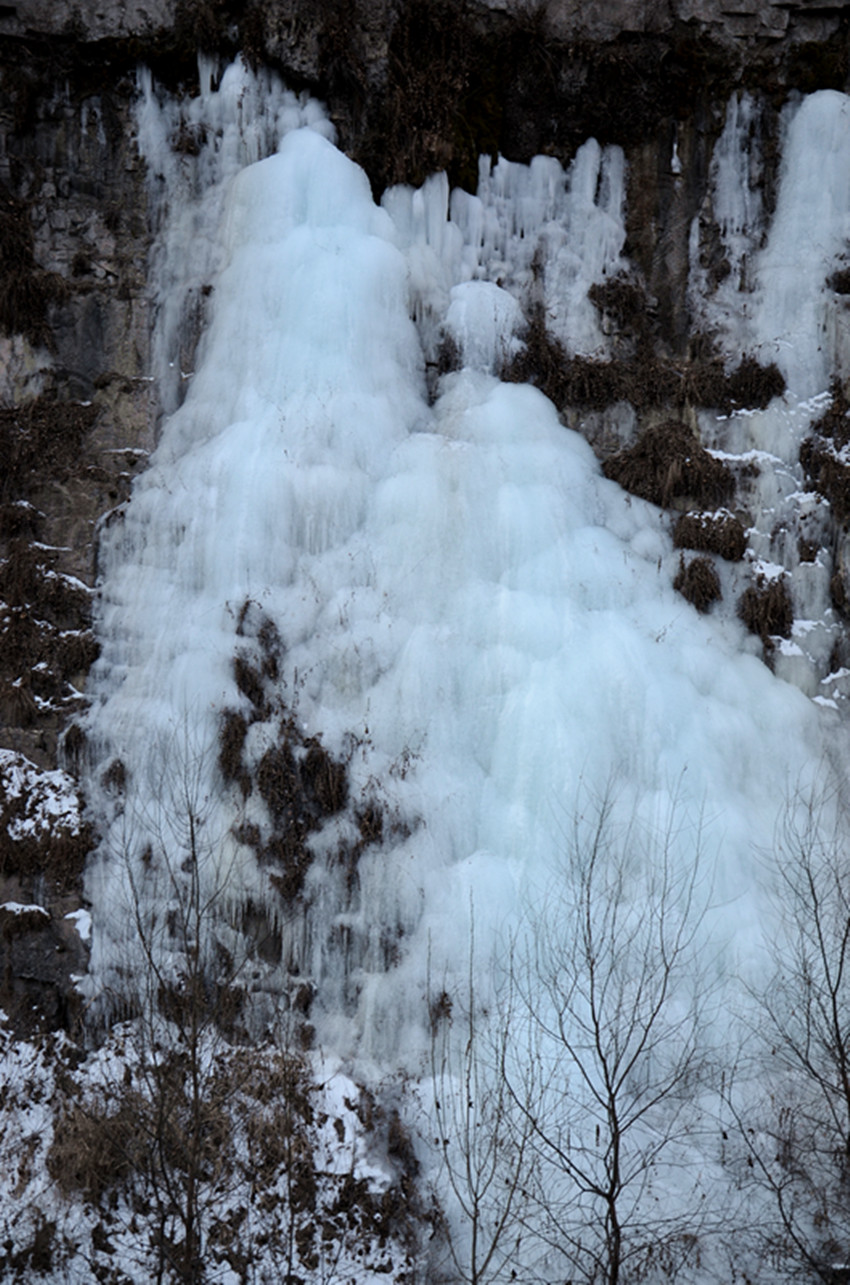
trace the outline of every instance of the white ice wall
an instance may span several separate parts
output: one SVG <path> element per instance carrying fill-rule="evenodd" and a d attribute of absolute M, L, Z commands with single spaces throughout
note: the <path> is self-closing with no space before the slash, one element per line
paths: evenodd
<path fill-rule="evenodd" d="M 97 627 L 103 650 L 91 678 L 92 800 L 106 811 L 117 809 L 98 782 L 116 755 L 131 773 L 132 835 L 119 815 L 86 885 L 95 910 L 91 990 L 105 989 L 131 946 L 126 891 L 146 832 L 161 833 L 168 801 L 145 772 L 151 753 L 178 779 L 188 756 L 203 763 L 199 792 L 208 811 L 204 874 L 211 889 L 227 877 L 226 907 L 250 898 L 284 914 L 266 874 L 228 832 L 241 800 L 217 777 L 214 743 L 222 711 L 242 704 L 231 670 L 240 607 L 250 597 L 275 621 L 285 646 L 285 691 L 305 729 L 339 751 L 350 732 L 363 738 L 352 766 L 354 792 L 375 789 L 410 831 L 361 858 L 359 896 L 346 921 L 368 943 L 389 923 L 402 927 L 400 961 L 387 975 L 376 952 L 361 954 L 345 1023 L 333 1011 L 344 961 L 332 944 L 336 905 L 318 859 L 308 888 L 315 902 L 300 964 L 319 983 L 328 1037 L 390 1063 L 420 1047 L 426 967 L 464 967 L 471 891 L 482 944 L 504 933 L 528 891 L 550 877 L 574 809 L 609 787 L 651 827 L 677 811 L 677 856 L 689 860 L 699 828 L 716 906 L 706 925 L 730 974 L 757 950 L 761 915 L 754 871 L 790 790 L 817 777 L 840 721 L 765 669 L 738 622 L 701 618 L 670 586 L 677 563 L 662 514 L 604 479 L 587 443 L 561 425 L 551 404 L 531 387 L 501 384 L 488 368 L 517 342 L 516 298 L 528 301 L 534 255 L 542 256 L 544 298 L 565 341 L 583 351 L 599 342 L 587 286 L 618 266 L 623 242 L 623 155 L 586 143 L 566 177 L 554 161 L 483 167 L 480 195 L 451 200 L 441 178 L 373 205 L 366 176 L 332 146 L 314 109 L 271 94 L 283 138 L 275 154 L 239 169 L 240 143 L 184 206 L 165 146 L 171 107 L 147 89 L 142 109 L 142 143 L 173 197 L 163 220 L 157 264 L 175 263 L 198 240 L 212 275 L 211 317 L 185 401 L 166 423 L 150 468 L 138 481 L 124 519 L 104 533 Z M 459 337 L 470 366 L 444 379 L 432 408 L 425 397 L 424 352 L 444 327 Z M 724 233 L 744 247 L 756 204 L 730 188 L 725 195 Z M 845 107 L 832 97 L 815 104 L 809 147 L 839 148 L 833 126 Z M 243 69 L 197 108 L 201 122 L 225 111 L 219 95 L 257 93 Z M 768 279 L 779 248 L 765 251 L 763 293 L 777 300 L 774 334 L 783 333 L 791 298 Z M 743 184 L 730 121 L 716 181 Z M 783 432 L 787 407 L 765 412 L 752 428 L 766 439 Z M 172 278 L 158 269 L 166 331 Z M 797 181 L 789 159 L 782 193 Z"/>

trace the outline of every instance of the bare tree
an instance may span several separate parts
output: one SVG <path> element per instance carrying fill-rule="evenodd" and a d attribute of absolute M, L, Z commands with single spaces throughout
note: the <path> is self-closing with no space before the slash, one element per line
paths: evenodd
<path fill-rule="evenodd" d="M 221 938 L 227 927 L 226 898 L 234 860 L 228 834 L 219 831 L 210 797 L 210 753 L 194 750 L 186 733 L 155 748 L 140 786 L 123 781 L 121 821 L 113 829 L 114 859 L 121 863 L 125 872 L 129 967 L 116 1002 L 135 1018 L 127 1033 L 133 1047 L 125 1073 L 135 1081 L 137 1113 L 130 1168 L 143 1183 L 156 1208 L 156 1281 L 173 1280 L 194 1285 L 204 1279 L 205 1232 L 208 1212 L 220 1201 L 227 1172 L 228 1103 L 238 1089 L 238 1077 L 223 1071 L 229 1032 L 238 1013 L 238 980 L 251 954 L 250 943 L 231 932 L 233 950 L 224 949 Z"/>
<path fill-rule="evenodd" d="M 135 1279 L 166 1285 L 199 1285 L 221 1279 L 339 1282 L 362 1270 L 411 1271 L 417 1252 L 415 1158 L 400 1121 L 394 1129 L 352 1081 L 341 1092 L 337 1072 L 309 1052 L 312 1030 L 307 1017 L 312 990 L 306 977 L 280 985 L 279 940 L 273 951 L 262 935 L 274 914 L 273 905 L 255 906 L 246 917 L 231 885 L 240 886 L 237 847 L 210 792 L 210 756 L 190 754 L 178 743 L 175 754 L 158 752 L 136 794 L 124 771 L 111 770 L 117 789 L 108 858 L 121 873 L 125 890 L 122 955 L 110 965 L 112 1011 L 120 1017 L 67 1086 L 46 1163 L 61 1195 L 74 1202 L 81 1196 L 96 1225 L 86 1249 L 94 1276 L 104 1273 L 104 1256 L 117 1252 L 109 1237 L 121 1242 L 122 1259 L 140 1273 Z M 388 1177 L 376 1175 L 367 1153 L 385 1154 Z"/>
<path fill-rule="evenodd" d="M 434 1117 L 440 1160 L 441 1205 L 449 1205 L 445 1234 L 455 1278 L 467 1285 L 478 1285 L 517 1278 L 515 1269 L 529 1198 L 531 1126 L 527 1112 L 517 1110 L 504 1075 L 504 1063 L 511 1031 L 510 991 L 504 991 L 490 1007 L 480 1003 L 476 983 L 474 917 L 471 912 L 469 960 L 465 993 L 435 992 L 429 981 L 430 1061 L 434 1101 Z"/>
<path fill-rule="evenodd" d="M 514 954 L 513 977 L 524 1008 L 524 1022 L 517 1024 L 504 1070 L 512 1100 L 531 1125 L 541 1203 L 537 1230 L 550 1260 L 559 1261 L 571 1279 L 617 1285 L 625 1281 L 672 1274 L 699 1249 L 701 1191 L 688 1191 L 685 1176 L 703 1060 L 701 1029 L 710 995 L 701 980 L 697 937 L 706 904 L 700 882 L 700 825 L 693 830 L 689 855 L 682 859 L 688 835 L 671 820 L 663 834 L 647 834 L 633 821 L 618 829 L 610 794 L 585 816 L 577 814 L 566 837 L 563 863 L 543 902 L 529 917 L 527 946 Z"/>
<path fill-rule="evenodd" d="M 726 1089 L 726 1103 L 736 1123 L 745 1161 L 741 1167 L 746 1183 L 764 1195 L 751 1226 L 758 1248 L 789 1274 L 837 1285 L 850 1281 L 850 855 L 846 847 L 847 817 L 838 794 L 794 798 L 786 810 L 775 850 L 775 900 L 779 926 L 772 935 L 773 973 L 766 987 L 753 988 L 757 1054 L 747 1073 Z"/>

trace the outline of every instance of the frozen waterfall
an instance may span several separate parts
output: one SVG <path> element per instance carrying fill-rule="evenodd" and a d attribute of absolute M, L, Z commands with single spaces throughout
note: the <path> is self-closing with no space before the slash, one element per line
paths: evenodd
<path fill-rule="evenodd" d="M 90 988 L 106 992 L 133 948 L 128 898 L 147 895 L 151 846 L 169 830 L 187 775 L 204 803 L 204 881 L 220 898 L 220 934 L 236 934 L 247 906 L 283 939 L 255 986 L 269 992 L 288 971 L 313 980 L 328 1037 L 386 1060 L 419 1047 L 426 968 L 463 968 L 472 900 L 481 950 L 507 932 L 526 897 L 549 879 L 575 808 L 607 791 L 652 827 L 676 812 L 675 842 L 686 860 L 700 828 L 713 904 L 707 922 L 731 973 L 758 950 L 762 920 L 754 871 L 787 797 L 815 782 L 842 737 L 839 714 L 769 671 L 732 612 L 702 618 L 671 586 L 678 562 L 664 513 L 605 479 L 591 449 L 534 387 L 499 382 L 500 363 L 521 345 L 522 311 L 537 290 L 568 350 L 604 356 L 606 341 L 586 291 L 623 264 L 625 183 L 622 152 L 587 141 L 566 171 L 549 157 L 527 166 L 483 160 L 478 196 L 450 192 L 442 176 L 373 201 L 366 176 L 335 148 L 320 108 L 234 66 L 183 110 L 209 125 L 199 156 L 176 161 L 167 144 L 179 110 L 147 81 L 140 106 L 140 144 L 163 193 L 153 278 L 160 308 L 160 377 L 179 359 L 175 336 L 188 299 L 204 288 L 209 317 L 180 406 L 173 369 L 159 444 L 125 511 L 103 529 L 97 630 L 103 653 L 90 678 L 91 802 L 108 821 L 104 845 L 87 878 L 95 918 Z M 786 460 L 781 503 L 802 490 L 795 452 L 835 363 L 823 281 L 850 228 L 848 99 L 825 93 L 803 102 L 788 121 L 779 205 L 765 247 L 756 251 L 766 218 L 739 157 L 748 111 L 738 104 L 718 148 L 713 180 L 730 257 L 754 273 L 746 300 L 703 296 L 732 349 L 775 348 L 792 390 L 765 411 L 723 425 L 724 449 L 772 451 Z M 256 857 L 274 826 L 267 797 L 222 775 L 218 750 L 224 719 L 243 717 L 242 763 L 250 778 L 289 719 L 296 760 L 317 743 L 347 766 L 349 805 L 310 830 L 303 890 L 289 903 L 280 891 L 281 864 Z M 366 805 L 384 815 L 381 841 L 360 843 L 355 875 L 341 876 L 336 853 L 355 844 Z M 455 340 L 464 368 L 441 376 L 430 400 L 425 370 L 446 334 Z M 238 654 L 262 673 L 263 696 L 253 697 L 233 667 Z M 838 175 L 815 209 L 807 199 L 811 168 Z M 275 660 L 261 667 L 273 635 Z"/>

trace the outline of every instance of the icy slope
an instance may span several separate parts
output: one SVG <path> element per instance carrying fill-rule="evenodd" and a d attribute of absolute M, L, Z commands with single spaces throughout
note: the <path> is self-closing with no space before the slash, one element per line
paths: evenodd
<path fill-rule="evenodd" d="M 716 907 L 710 922 L 731 971 L 758 944 L 760 913 L 752 869 L 791 790 L 816 778 L 838 734 L 838 719 L 768 672 L 738 622 L 702 618 L 670 587 L 677 562 L 661 512 L 605 480 L 587 443 L 560 425 L 553 406 L 531 387 L 501 384 L 487 366 L 516 345 L 517 303 L 480 265 L 501 254 L 508 278 L 535 277 L 510 238 L 480 231 L 474 261 L 463 250 L 473 219 L 445 223 L 445 187 L 391 195 L 376 209 L 365 176 L 327 141 L 327 127 L 298 129 L 294 107 L 277 154 L 217 180 L 209 208 L 199 199 L 192 228 L 172 222 L 171 259 L 188 236 L 211 244 L 211 317 L 185 401 L 164 425 L 161 442 L 123 517 L 104 532 L 98 630 L 104 650 L 91 681 L 92 798 L 114 822 L 87 882 L 94 912 L 91 990 L 104 995 L 133 950 L 133 898 L 163 896 L 144 850 L 174 829 L 175 791 L 161 786 L 191 777 L 206 821 L 202 877 L 220 916 L 236 925 L 240 906 L 260 907 L 287 943 L 261 984 L 283 987 L 287 969 L 316 982 L 329 1036 L 386 1060 L 417 1049 L 426 967 L 463 966 L 471 892 L 482 941 L 506 929 L 528 889 L 547 879 L 562 847 L 565 824 L 581 801 L 613 789 L 622 809 L 658 826 L 675 810 L 677 851 L 688 860 L 700 826 Z M 279 666 L 266 682 L 302 731 L 347 758 L 354 799 L 377 799 L 397 824 L 359 854 L 356 876 L 343 888 L 334 860 L 346 823 L 327 823 L 315 835 L 303 898 L 287 903 L 244 835 L 271 829 L 265 801 L 224 781 L 215 760 L 224 711 L 251 712 L 232 668 L 243 635 L 245 604 L 282 639 Z M 587 144 L 567 176 L 547 163 L 504 180 L 498 193 L 504 226 L 545 228 L 565 285 L 561 331 L 577 347 L 595 343 L 586 291 L 594 275 L 615 267 L 620 249 L 622 158 Z M 410 311 L 423 315 L 426 349 L 444 320 L 472 367 L 443 378 L 433 407 L 426 398 L 423 351 Z M 278 733 L 279 716 L 255 716 L 243 748 L 254 771 Z M 375 945 L 391 929 L 397 944 L 390 954 Z M 127 778 L 126 797 L 116 801 L 114 783 Z M 545 177 L 561 194 L 547 205 Z M 487 191 L 476 227 L 487 228 Z"/>

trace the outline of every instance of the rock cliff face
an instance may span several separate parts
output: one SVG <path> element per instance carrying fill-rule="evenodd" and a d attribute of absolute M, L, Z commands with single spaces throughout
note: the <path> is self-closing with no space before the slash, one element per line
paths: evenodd
<path fill-rule="evenodd" d="M 689 240 L 695 216 L 705 213 L 704 266 L 707 273 L 728 271 L 706 207 L 711 156 L 733 91 L 750 89 L 759 102 L 763 160 L 761 189 L 768 205 L 776 190 L 776 143 L 782 106 L 793 93 L 848 86 L 850 23 L 846 6 L 806 0 L 586 0 L 528 4 L 526 0 L 361 0 L 352 6 L 317 0 L 258 0 L 247 7 L 219 0 L 147 0 L 143 2 L 15 0 L 0 6 L 0 595 L 0 744 L 47 771 L 56 768 L 61 731 L 79 704 L 96 645 L 89 629 L 99 527 L 123 501 L 155 441 L 163 394 L 152 374 L 151 335 L 154 318 L 145 279 L 157 208 L 135 142 L 136 67 L 146 63 L 173 92 L 197 92 L 197 50 L 269 65 L 327 102 L 342 146 L 368 173 L 375 191 L 446 169 L 452 183 L 474 190 L 479 153 L 499 153 L 518 161 L 543 152 L 567 162 L 588 136 L 624 147 L 628 169 L 628 252 L 646 301 L 641 353 L 679 366 L 699 356 L 687 292 Z M 0 900 L 36 901 L 58 915 L 74 904 L 84 840 L 77 829 L 73 859 L 66 864 L 35 860 L 24 844 L 7 841 L 0 866 Z M 202 320 L 202 301 L 183 318 L 171 361 L 187 372 Z M 49 967 L 41 1011 L 51 1024 L 64 1021 L 62 969 Z M 9 992 L 22 968 L 21 928 L 0 941 Z M 56 928 L 30 914 L 25 924 L 28 960 L 41 930 L 55 947 Z M 850 600 L 838 563 L 835 601 Z M 63 763 L 74 768 L 74 735 L 64 744 Z M 193 138 L 175 138 L 174 150 L 192 155 Z M 609 319 L 619 317 L 615 300 L 607 299 Z"/>

